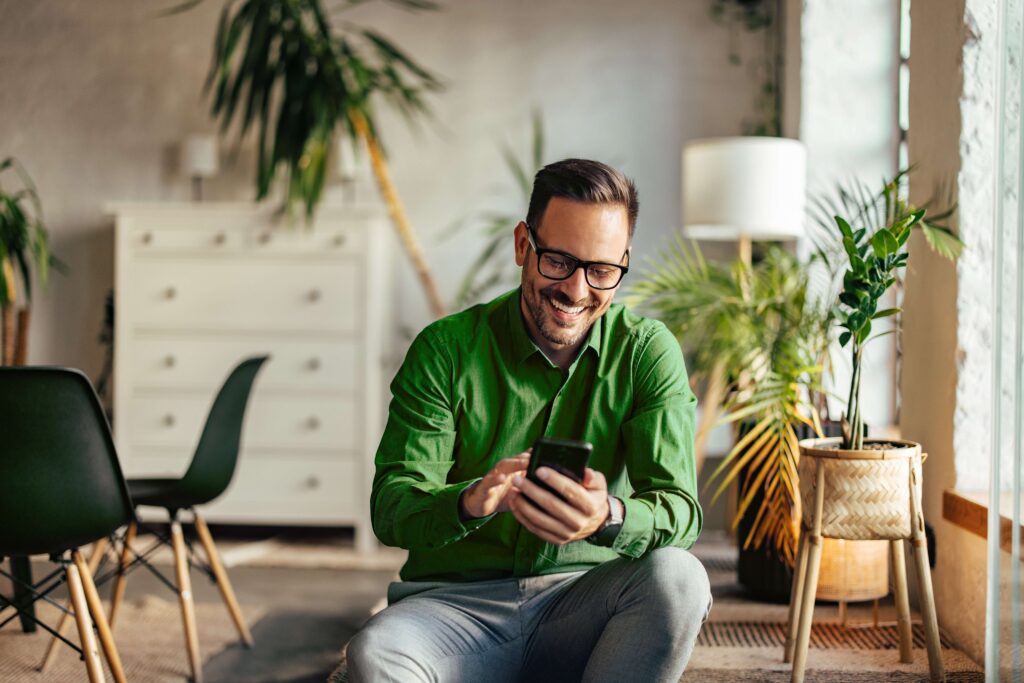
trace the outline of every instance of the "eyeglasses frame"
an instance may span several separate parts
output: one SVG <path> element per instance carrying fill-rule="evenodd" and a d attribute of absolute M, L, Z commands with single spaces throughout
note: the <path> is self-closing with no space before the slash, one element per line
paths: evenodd
<path fill-rule="evenodd" d="M 563 281 L 572 277 L 579 268 L 583 268 L 585 281 L 589 287 L 601 291 L 608 291 L 618 287 L 629 270 L 629 266 L 601 261 L 585 261 L 567 252 L 555 249 L 537 247 L 537 239 L 535 229 L 528 223 L 524 221 L 527 231 L 528 240 L 530 245 L 537 257 L 537 271 L 541 276 L 551 280 Z M 540 258 L 547 253 L 552 253 L 564 257 L 575 265 L 572 269 L 564 278 L 553 278 L 540 271 Z M 592 265 L 597 265 L 618 268 L 621 273 L 615 284 L 609 287 L 597 287 L 591 283 L 587 270 Z M 628 260 L 630 250 L 628 246 L 622 258 Z"/>

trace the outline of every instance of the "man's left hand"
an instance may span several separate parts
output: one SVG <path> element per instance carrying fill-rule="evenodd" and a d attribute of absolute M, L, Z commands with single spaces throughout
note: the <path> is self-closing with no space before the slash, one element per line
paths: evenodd
<path fill-rule="evenodd" d="M 555 495 L 522 476 L 517 476 L 509 496 L 510 509 L 518 521 L 530 531 L 545 541 L 558 545 L 562 545 L 591 536 L 605 521 L 609 514 L 607 483 L 603 474 L 587 467 L 582 484 L 547 467 L 539 467 L 536 475 L 562 496 Z"/>

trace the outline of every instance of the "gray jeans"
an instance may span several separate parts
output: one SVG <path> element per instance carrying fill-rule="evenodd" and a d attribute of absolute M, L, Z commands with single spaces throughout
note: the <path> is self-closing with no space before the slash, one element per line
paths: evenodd
<path fill-rule="evenodd" d="M 633 681 L 674 683 L 680 679 L 711 604 L 709 582 L 703 566 L 692 554 L 680 548 L 668 547 L 652 551 L 641 559 L 614 559 L 588 571 L 522 578 L 464 583 L 405 582 L 393 584 L 389 592 L 390 606 L 372 618 L 347 646 L 349 681 L 361 683 L 439 681 Z"/>

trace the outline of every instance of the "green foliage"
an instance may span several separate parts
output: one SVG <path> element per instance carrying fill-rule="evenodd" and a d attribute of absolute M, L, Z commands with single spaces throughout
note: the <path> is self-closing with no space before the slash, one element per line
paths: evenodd
<path fill-rule="evenodd" d="M 716 498 L 742 471 L 746 471 L 734 527 L 746 513 L 758 491 L 765 495 L 745 544 L 757 548 L 767 541 L 791 563 L 795 556 L 799 498 L 796 464 L 799 452 L 795 427 L 803 423 L 821 433 L 811 397 L 821 390 L 822 357 L 827 346 L 832 311 L 809 298 L 807 270 L 794 255 L 773 247 L 759 263 L 749 267 L 740 261 L 730 266 L 705 261 L 699 249 L 679 238 L 640 275 L 630 289 L 625 301 L 660 319 L 676 335 L 687 354 L 690 373 L 695 380 L 708 379 L 719 366 L 727 369 L 727 386 L 720 423 L 736 424 L 743 433 L 708 481 L 717 483 Z"/>
<path fill-rule="evenodd" d="M 47 232 L 42 217 L 42 207 L 34 184 L 22 165 L 11 156 L 0 162 L 0 178 L 13 172 L 18 178 L 18 189 L 8 190 L 0 182 L 0 266 L 9 259 L 12 265 L 21 275 L 26 301 L 32 301 L 31 269 L 35 267 L 39 283 L 44 287 L 48 284 L 50 266 L 55 262 L 50 252 Z M 13 276 L 13 271 L 0 267 L 0 307 L 12 304 L 8 293 L 16 290 L 13 283 L 8 278 Z"/>
<path fill-rule="evenodd" d="M 485 211 L 477 215 L 457 221 L 449 229 L 445 237 L 450 238 L 470 228 L 480 231 L 486 238 L 484 247 L 468 268 L 457 291 L 453 307 L 457 310 L 477 301 L 491 288 L 503 284 L 513 286 L 518 283 L 519 270 L 510 256 L 512 230 L 522 217 L 517 214 L 491 211 Z M 519 205 L 526 206 L 530 200 L 533 176 L 544 165 L 545 143 L 543 118 L 540 110 L 533 110 L 531 122 L 531 135 L 529 157 L 521 161 L 512 148 L 506 145 L 502 146 L 501 151 L 505 166 L 514 183 Z"/>
<path fill-rule="evenodd" d="M 240 141 L 253 125 L 257 130 L 257 198 L 266 198 L 278 169 L 286 169 L 288 175 L 286 207 L 302 202 L 307 218 L 311 218 L 319 201 L 332 154 L 331 143 L 336 128 L 358 140 L 356 117 L 364 118 L 373 137 L 379 140 L 375 118 L 375 101 L 383 97 L 411 122 L 428 111 L 422 95 L 442 88 L 440 81 L 380 33 L 344 22 L 337 32 L 318 0 L 227 0 L 220 16 L 214 44 L 214 53 L 205 88 L 212 98 L 212 113 L 225 132 L 237 121 Z M 436 9 L 435 3 L 418 0 L 391 0 L 395 4 L 413 10 Z M 364 3 L 352 0 L 341 9 Z M 180 8 L 185 10 L 196 3 L 187 3 Z"/>
<path fill-rule="evenodd" d="M 881 192 L 873 195 L 862 185 L 855 186 L 854 191 L 840 189 L 840 203 L 848 212 L 849 219 L 835 214 L 831 236 L 820 230 L 816 233 L 819 256 L 838 272 L 842 269 L 842 283 L 836 306 L 837 321 L 842 331 L 839 336 L 840 346 L 850 346 L 852 361 L 852 375 L 846 415 L 843 420 L 843 448 L 860 449 L 863 445 L 863 423 L 861 415 L 860 390 L 863 348 L 870 340 L 882 336 L 873 330 L 873 321 L 899 315 L 900 307 L 878 309 L 880 302 L 901 279 L 900 272 L 906 268 L 909 259 L 908 242 L 914 228 L 921 230 L 932 250 L 952 260 L 960 255 L 963 245 L 950 229 L 938 222 L 950 217 L 955 211 L 955 202 L 930 221 L 925 220 L 926 211 L 910 205 L 902 196 L 907 172 L 902 172 L 885 183 Z M 828 205 L 820 202 L 817 207 L 821 210 Z M 833 246 L 838 243 L 841 251 Z M 898 332 L 898 317 L 895 326 Z"/>

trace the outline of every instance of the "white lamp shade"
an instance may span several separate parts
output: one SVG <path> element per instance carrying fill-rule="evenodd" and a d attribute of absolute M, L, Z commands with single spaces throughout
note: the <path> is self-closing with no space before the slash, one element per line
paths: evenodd
<path fill-rule="evenodd" d="M 216 136 L 211 135 L 195 135 L 186 139 L 183 152 L 182 166 L 186 176 L 206 178 L 214 176 L 218 170 L 218 149 Z"/>
<path fill-rule="evenodd" d="M 696 140 L 686 144 L 683 150 L 682 186 L 685 233 L 693 239 L 730 240 L 743 236 L 764 240 L 780 240 L 797 238 L 803 234 L 806 175 L 806 152 L 802 143 L 796 140 L 767 137 L 737 137 Z"/>

